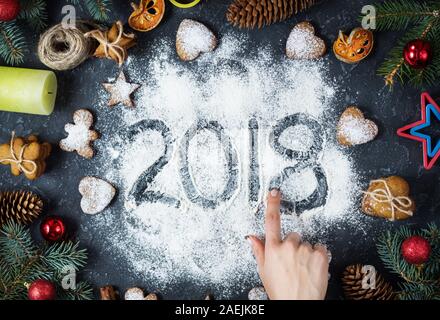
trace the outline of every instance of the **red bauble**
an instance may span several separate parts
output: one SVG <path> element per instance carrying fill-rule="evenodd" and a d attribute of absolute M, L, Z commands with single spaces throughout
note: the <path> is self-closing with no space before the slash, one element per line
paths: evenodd
<path fill-rule="evenodd" d="M 18 15 L 20 11 L 20 5 L 19 0 L 0 0 L 0 21 L 4 21 L 5 22 L 14 20 Z"/>
<path fill-rule="evenodd" d="M 403 257 L 408 263 L 416 265 L 421 265 L 428 261 L 431 253 L 431 246 L 428 240 L 420 236 L 411 236 L 403 241 L 401 248 L 401 253 Z"/>
<path fill-rule="evenodd" d="M 51 282 L 47 280 L 41 279 L 32 282 L 28 288 L 28 296 L 29 300 L 55 300 L 56 298 L 56 290 L 55 285 Z"/>
<path fill-rule="evenodd" d="M 66 227 L 64 221 L 60 217 L 52 216 L 47 216 L 41 223 L 40 227 L 40 231 L 43 238 L 48 241 L 53 242 L 57 241 L 62 240 L 65 235 L 66 231 Z"/>
<path fill-rule="evenodd" d="M 409 42 L 405 47 L 403 52 L 403 56 L 406 63 L 413 68 L 417 69 L 421 69 L 426 67 L 430 63 L 433 54 L 432 49 L 430 42 L 418 39 Z"/>

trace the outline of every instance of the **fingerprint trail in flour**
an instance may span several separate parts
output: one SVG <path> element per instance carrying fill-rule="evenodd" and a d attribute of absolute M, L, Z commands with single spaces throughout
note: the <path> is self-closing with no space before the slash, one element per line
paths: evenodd
<path fill-rule="evenodd" d="M 258 122 L 253 116 L 249 121 L 248 125 L 249 131 L 249 167 L 250 171 L 249 176 L 249 201 L 251 202 L 251 206 L 254 207 L 257 205 L 259 199 L 260 191 L 259 159 L 258 158 L 258 133 L 259 127 Z"/>
<path fill-rule="evenodd" d="M 181 142 L 180 154 L 180 169 L 182 180 L 182 185 L 188 199 L 195 204 L 197 204 L 204 208 L 209 208 L 214 209 L 222 202 L 226 202 L 230 200 L 238 186 L 238 160 L 236 152 L 233 147 L 229 137 L 225 136 L 223 127 L 217 122 L 213 121 L 208 122 L 206 121 L 200 120 L 186 132 Z M 202 132 L 204 130 L 208 130 L 215 134 L 215 136 L 221 144 L 221 146 L 224 150 L 224 154 L 226 157 L 226 161 L 225 174 L 228 178 L 222 192 L 214 199 L 209 199 L 205 197 L 198 191 L 194 181 L 190 172 L 189 158 L 189 154 L 190 143 L 197 134 Z M 217 148 L 213 150 L 206 150 L 207 153 L 212 153 L 219 159 L 219 152 L 216 152 Z M 217 159 L 210 159 L 210 163 L 215 163 Z M 210 184 L 204 186 L 208 188 Z M 207 172 L 204 176 L 208 176 Z"/>
<path fill-rule="evenodd" d="M 171 158 L 173 143 L 174 142 L 169 129 L 161 120 L 151 120 L 147 119 L 130 126 L 126 136 L 129 142 L 133 142 L 133 138 L 137 135 L 150 131 L 157 131 L 162 135 L 164 143 L 164 154 L 156 160 L 148 169 L 141 174 L 132 187 L 127 197 L 128 207 L 132 206 L 131 202 L 134 202 L 135 206 L 145 202 L 161 202 L 167 205 L 178 208 L 180 207 L 180 201 L 163 193 L 148 190 L 149 187 L 154 179 L 163 168 L 168 163 Z"/>
<path fill-rule="evenodd" d="M 296 231 L 325 243 L 336 225 L 359 225 L 358 216 L 354 211 L 354 202 L 358 191 L 357 176 L 350 159 L 329 137 L 335 124 L 326 120 L 333 117 L 337 87 L 326 73 L 327 61 L 291 61 L 273 57 L 271 48 L 258 48 L 253 57 L 247 59 L 243 53 L 246 40 L 226 34 L 216 52 L 204 55 L 189 65 L 176 60 L 174 42 L 159 41 L 149 57 L 129 59 L 127 74 L 134 82 L 144 84 L 139 90 L 135 109 L 120 109 L 117 122 L 112 114 L 100 119 L 100 124 L 109 134 L 101 144 L 102 162 L 99 174 L 117 185 L 120 191 L 118 202 L 122 204 L 137 192 L 137 204 L 128 208 L 117 205 L 94 217 L 91 228 L 107 240 L 109 250 L 141 280 L 164 293 L 188 281 L 200 287 L 210 287 L 217 296 L 226 298 L 241 292 L 259 282 L 254 258 L 244 236 L 262 233 L 265 194 L 274 181 L 281 187 L 288 212 L 282 215 L 283 233 Z M 137 125 L 143 121 L 163 124 L 169 131 L 164 135 L 162 129 L 138 130 Z M 128 142 L 120 132 L 135 128 L 135 133 Z M 152 201 L 164 195 L 175 200 L 179 206 L 163 201 Z M 105 108 L 105 94 L 99 106 Z"/>
<path fill-rule="evenodd" d="M 316 162 L 319 154 L 322 150 L 323 140 L 322 136 L 324 133 L 320 124 L 315 120 L 303 113 L 296 113 L 296 114 L 285 117 L 278 122 L 270 135 L 270 141 L 272 148 L 282 156 L 290 160 L 298 161 L 297 167 L 302 168 L 300 167 L 308 166 Z M 302 126 L 308 129 L 308 131 L 312 133 L 313 138 L 312 139 L 313 143 L 309 145 L 306 150 L 301 150 L 301 148 L 293 149 L 287 147 L 280 142 L 281 135 L 289 128 L 297 127 Z M 304 138 L 301 131 L 299 131 L 297 136 L 290 136 L 293 141 L 302 141 Z"/>

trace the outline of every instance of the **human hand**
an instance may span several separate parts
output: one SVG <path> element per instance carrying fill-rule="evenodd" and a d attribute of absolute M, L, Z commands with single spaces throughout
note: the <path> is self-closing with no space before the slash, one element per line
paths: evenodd
<path fill-rule="evenodd" d="M 265 242 L 255 236 L 248 236 L 247 239 L 251 243 L 254 255 L 257 262 L 259 274 L 266 291 L 271 300 L 321 300 L 325 298 L 328 282 L 328 277 L 329 259 L 326 247 L 319 245 L 315 245 L 314 248 L 307 242 L 301 242 L 300 234 L 294 233 L 289 233 L 283 241 L 281 237 L 280 206 L 281 194 L 278 190 L 274 189 L 268 194 L 268 199 L 265 220 L 265 231 L 266 235 Z"/>

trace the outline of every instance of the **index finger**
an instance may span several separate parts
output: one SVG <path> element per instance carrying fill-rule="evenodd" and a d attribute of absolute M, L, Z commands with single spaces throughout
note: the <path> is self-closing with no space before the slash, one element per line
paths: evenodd
<path fill-rule="evenodd" d="M 265 222 L 266 245 L 276 244 L 281 242 L 281 232 L 280 211 L 280 207 L 281 195 L 280 191 L 276 189 L 272 189 L 269 193 L 267 203 Z"/>

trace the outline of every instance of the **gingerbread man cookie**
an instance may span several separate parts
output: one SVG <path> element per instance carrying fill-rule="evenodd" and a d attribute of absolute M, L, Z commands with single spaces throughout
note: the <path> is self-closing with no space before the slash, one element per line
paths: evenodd
<path fill-rule="evenodd" d="M 68 134 L 68 137 L 60 141 L 59 145 L 62 150 L 69 152 L 73 152 L 75 151 L 81 156 L 88 159 L 92 158 L 94 155 L 94 151 L 91 145 L 91 143 L 99 138 L 98 133 L 95 131 L 90 129 L 93 124 L 93 116 L 91 112 L 85 109 L 80 109 L 74 112 L 73 118 L 74 124 L 69 123 L 65 125 L 65 130 Z"/>
<path fill-rule="evenodd" d="M 35 180 L 43 174 L 46 168 L 46 163 L 45 161 L 50 154 L 51 150 L 51 145 L 48 143 L 40 143 L 36 135 L 31 135 L 26 138 L 16 137 L 14 132 L 12 132 L 11 142 L 0 145 L 0 163 L 2 164 L 11 166 L 11 173 L 15 176 L 19 176 L 22 172 L 30 180 Z"/>

